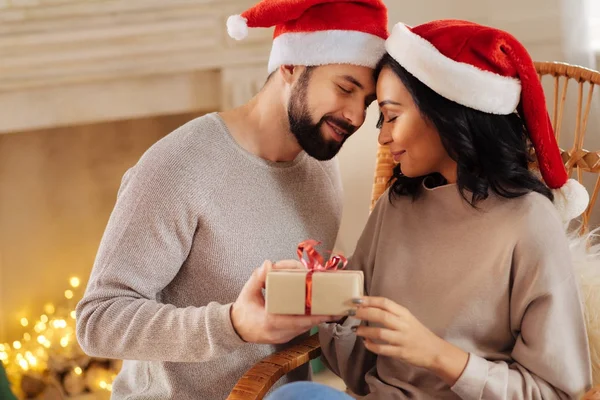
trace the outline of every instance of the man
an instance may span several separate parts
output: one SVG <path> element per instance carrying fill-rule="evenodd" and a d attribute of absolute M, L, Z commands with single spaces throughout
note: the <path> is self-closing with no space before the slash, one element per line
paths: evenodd
<path fill-rule="evenodd" d="M 363 124 L 366 108 L 375 97 L 373 68 L 384 53 L 384 40 L 387 36 L 387 11 L 381 0 L 342 1 L 328 0 L 265 0 L 241 15 L 228 19 L 229 34 L 241 40 L 249 27 L 277 26 L 269 66 L 270 77 L 258 96 L 239 108 L 218 114 L 211 114 L 189 122 L 154 145 L 125 176 L 99 250 L 86 292 L 77 309 L 77 337 L 83 349 L 92 356 L 126 359 L 113 385 L 113 399 L 224 399 L 242 374 L 253 364 L 317 324 L 332 317 L 276 316 L 265 313 L 262 291 L 271 262 L 252 272 L 265 259 L 277 260 L 294 258 L 297 244 L 308 238 L 323 241 L 323 253 L 333 247 L 341 217 L 341 183 L 334 157 L 346 139 Z M 307 379 L 309 370 L 305 369 L 289 380 Z"/>

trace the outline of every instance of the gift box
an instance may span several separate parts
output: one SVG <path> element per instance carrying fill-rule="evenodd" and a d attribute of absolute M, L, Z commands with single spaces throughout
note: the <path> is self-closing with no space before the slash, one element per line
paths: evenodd
<path fill-rule="evenodd" d="M 346 315 L 348 310 L 353 307 L 352 299 L 363 295 L 364 283 L 364 277 L 362 271 L 349 271 L 343 270 L 346 264 L 346 259 L 341 256 L 334 256 L 324 264 L 322 258 L 314 248 L 319 242 L 310 240 L 301 243 L 298 247 L 299 258 L 307 269 L 298 269 L 272 270 L 267 274 L 266 283 L 266 311 L 273 314 L 294 315 L 330 315 L 335 316 Z M 302 256 L 305 250 L 308 255 L 308 260 L 304 260 Z"/>

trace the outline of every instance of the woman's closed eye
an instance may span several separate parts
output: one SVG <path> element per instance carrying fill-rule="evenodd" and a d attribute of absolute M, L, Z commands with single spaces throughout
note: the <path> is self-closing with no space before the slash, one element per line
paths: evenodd
<path fill-rule="evenodd" d="M 377 129 L 381 129 L 384 123 L 391 123 L 395 121 L 398 117 L 399 116 L 391 116 L 387 117 L 388 119 L 386 120 L 386 115 L 385 117 L 383 113 L 380 113 L 380 116 L 378 122 L 376 126 Z"/>

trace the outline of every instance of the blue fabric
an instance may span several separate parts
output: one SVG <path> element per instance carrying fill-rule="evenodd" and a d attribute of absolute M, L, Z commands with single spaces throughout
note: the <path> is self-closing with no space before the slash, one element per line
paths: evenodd
<path fill-rule="evenodd" d="M 270 395 L 265 400 L 304 400 L 308 399 L 313 400 L 353 400 L 353 398 L 346 394 L 331 387 L 313 382 L 295 382 L 283 386 L 277 389 Z"/>

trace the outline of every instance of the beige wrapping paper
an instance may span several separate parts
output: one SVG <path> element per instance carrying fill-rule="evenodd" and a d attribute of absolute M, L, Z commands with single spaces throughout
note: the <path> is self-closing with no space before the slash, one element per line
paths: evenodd
<path fill-rule="evenodd" d="M 364 280 L 362 271 L 355 271 L 338 270 L 334 271 L 314 272 L 312 278 L 311 315 L 326 315 L 337 316 L 346 315 L 348 310 L 352 308 L 352 299 L 363 296 Z M 295 270 L 280 270 L 272 271 L 267 274 L 266 287 L 266 311 L 273 314 L 294 315 L 305 315 L 306 281 L 307 270 L 293 269 Z"/>

